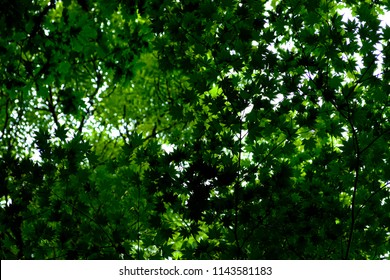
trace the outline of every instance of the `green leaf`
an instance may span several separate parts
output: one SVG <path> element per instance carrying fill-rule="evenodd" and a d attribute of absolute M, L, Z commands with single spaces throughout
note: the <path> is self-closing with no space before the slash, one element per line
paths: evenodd
<path fill-rule="evenodd" d="M 59 64 L 58 71 L 59 73 L 64 75 L 69 73 L 71 66 L 70 62 L 64 61 Z"/>

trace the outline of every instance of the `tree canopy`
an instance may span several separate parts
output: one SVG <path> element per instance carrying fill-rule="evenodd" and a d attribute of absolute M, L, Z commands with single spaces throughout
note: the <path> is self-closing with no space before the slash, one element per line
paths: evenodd
<path fill-rule="evenodd" d="M 1 259 L 386 259 L 390 250 L 390 73 L 390 27 L 382 23 L 381 18 L 390 8 L 389 1 L 325 0 L 314 1 L 292 0 L 152 0 L 148 1 L 58 0 L 2 0 L 0 19 L 0 199 Z M 352 18 L 343 17 L 343 11 L 350 11 Z"/>

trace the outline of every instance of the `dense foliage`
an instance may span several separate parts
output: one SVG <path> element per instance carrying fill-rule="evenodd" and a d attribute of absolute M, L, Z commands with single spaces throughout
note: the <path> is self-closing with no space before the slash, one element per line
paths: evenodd
<path fill-rule="evenodd" d="M 390 28 L 379 19 L 390 7 L 387 1 L 221 0 L 90 1 L 86 0 L 2 0 L 0 19 L 0 193 L 1 259 L 373 259 L 386 258 L 390 249 L 390 70 Z M 341 13 L 348 10 L 354 18 L 345 19 Z"/>

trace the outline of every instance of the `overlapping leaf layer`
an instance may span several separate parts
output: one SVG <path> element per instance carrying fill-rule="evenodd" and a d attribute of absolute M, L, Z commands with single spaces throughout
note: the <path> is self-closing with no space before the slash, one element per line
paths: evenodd
<path fill-rule="evenodd" d="M 390 27 L 381 22 L 390 7 L 386 1 L 214 0 L 89 1 L 85 0 L 3 0 L 0 21 L 0 135 L 1 259 L 375 259 L 386 258 L 390 249 L 390 97 Z"/>

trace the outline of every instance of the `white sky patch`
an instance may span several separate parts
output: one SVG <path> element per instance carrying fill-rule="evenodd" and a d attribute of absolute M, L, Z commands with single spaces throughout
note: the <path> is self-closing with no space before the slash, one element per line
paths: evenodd
<path fill-rule="evenodd" d="M 174 149 L 174 145 L 170 144 L 162 144 L 162 148 L 165 152 L 169 154 L 170 153 L 172 153 Z"/>
<path fill-rule="evenodd" d="M 242 120 L 245 121 L 246 116 L 251 112 L 253 108 L 253 104 L 248 105 L 243 111 L 241 111 Z"/>
<path fill-rule="evenodd" d="M 379 15 L 379 18 L 381 22 L 380 25 L 382 27 L 390 26 L 390 11 L 385 11 L 384 15 Z"/>
<path fill-rule="evenodd" d="M 270 103 L 275 106 L 279 104 L 280 102 L 284 100 L 284 98 L 283 94 L 280 94 L 280 93 L 276 95 L 276 98 L 271 100 Z"/>
<path fill-rule="evenodd" d="M 113 127 L 110 131 L 110 135 L 111 137 L 116 138 L 120 136 L 121 134 L 119 130 L 117 128 Z"/>
<path fill-rule="evenodd" d="M 1 208 L 5 208 L 6 206 L 10 206 L 12 204 L 12 200 L 13 199 L 9 198 L 6 200 L 4 196 L 0 202 L 0 206 Z"/>

